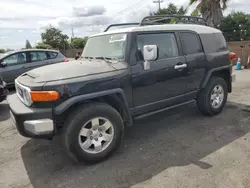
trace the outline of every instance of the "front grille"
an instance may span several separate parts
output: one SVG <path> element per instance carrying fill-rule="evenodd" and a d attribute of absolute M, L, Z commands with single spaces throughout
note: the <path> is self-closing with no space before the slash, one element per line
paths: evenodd
<path fill-rule="evenodd" d="M 20 84 L 16 81 L 15 82 L 15 86 L 16 92 L 20 100 L 24 103 L 25 103 L 24 100 L 24 92 L 25 88 Z"/>

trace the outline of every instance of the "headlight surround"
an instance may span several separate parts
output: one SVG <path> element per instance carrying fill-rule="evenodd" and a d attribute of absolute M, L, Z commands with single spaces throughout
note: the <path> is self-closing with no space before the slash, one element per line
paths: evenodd
<path fill-rule="evenodd" d="M 32 102 L 30 94 L 30 88 L 27 87 L 22 85 L 15 80 L 15 84 L 16 92 L 19 98 L 25 105 L 30 106 L 31 106 L 33 102 Z"/>

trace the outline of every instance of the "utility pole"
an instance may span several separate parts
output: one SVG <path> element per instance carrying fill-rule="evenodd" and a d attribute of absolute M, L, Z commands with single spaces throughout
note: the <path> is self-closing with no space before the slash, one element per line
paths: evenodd
<path fill-rule="evenodd" d="M 72 32 L 72 38 L 74 38 L 74 30 L 75 29 L 71 28 Z"/>
<path fill-rule="evenodd" d="M 74 30 L 75 29 L 71 28 L 72 33 L 71 42 L 72 43 L 74 36 Z"/>
<path fill-rule="evenodd" d="M 154 3 L 158 3 L 159 9 L 160 11 L 161 7 L 161 3 L 164 1 L 162 0 L 156 0 L 152 2 Z"/>

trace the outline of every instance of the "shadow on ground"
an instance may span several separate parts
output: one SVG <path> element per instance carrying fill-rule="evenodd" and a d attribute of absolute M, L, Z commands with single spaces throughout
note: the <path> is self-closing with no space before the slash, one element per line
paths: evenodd
<path fill-rule="evenodd" d="M 194 164 L 204 169 L 212 167 L 211 165 L 200 161 L 201 159 L 233 141 L 243 136 L 249 132 L 249 114 L 240 110 L 234 105 L 228 104 L 221 114 L 212 118 L 202 116 L 193 104 L 187 107 L 183 107 L 146 118 L 135 123 L 135 126 L 126 129 L 125 140 L 118 152 L 115 155 L 104 162 L 91 166 L 73 163 L 64 153 L 60 148 L 59 140 L 56 138 L 53 142 L 41 140 L 29 140 L 21 149 L 22 158 L 29 178 L 34 188 L 63 187 L 69 187 L 74 188 L 79 187 L 118 188 L 129 187 L 133 185 L 146 180 L 168 168 L 174 166 L 180 166 Z"/>

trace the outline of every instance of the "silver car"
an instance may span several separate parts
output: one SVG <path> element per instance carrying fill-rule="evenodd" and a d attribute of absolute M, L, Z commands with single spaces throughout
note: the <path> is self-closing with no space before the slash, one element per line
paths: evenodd
<path fill-rule="evenodd" d="M 64 55 L 58 51 L 54 50 L 36 49 L 24 49 L 26 50 L 12 51 L 11 52 L 4 54 L 0 54 L 0 75 L 7 84 L 8 88 L 14 86 L 14 80 L 20 75 L 32 69 L 43 66 L 61 62 L 66 62 L 68 61 Z"/>

